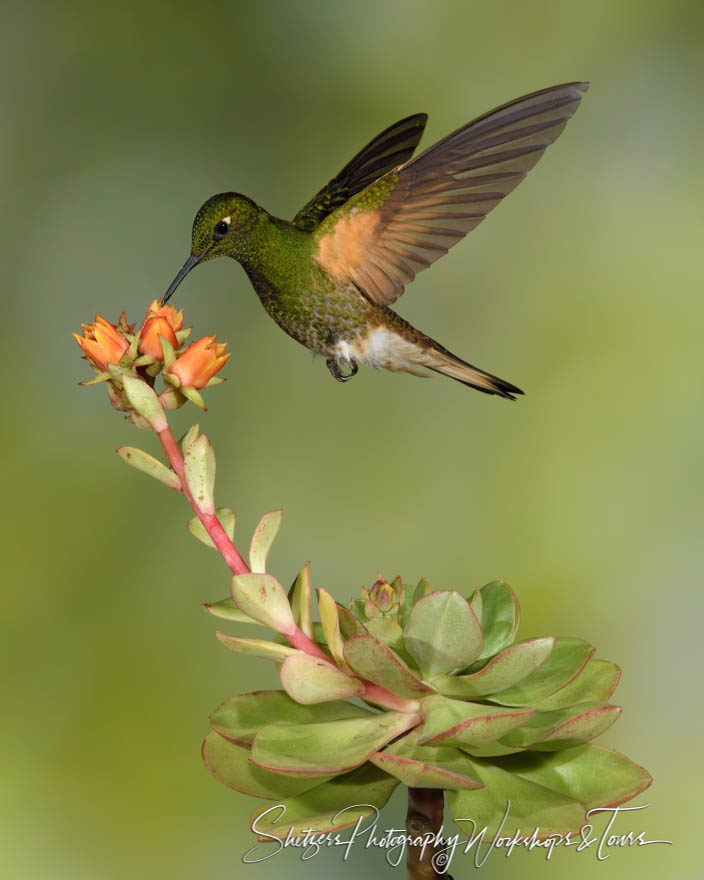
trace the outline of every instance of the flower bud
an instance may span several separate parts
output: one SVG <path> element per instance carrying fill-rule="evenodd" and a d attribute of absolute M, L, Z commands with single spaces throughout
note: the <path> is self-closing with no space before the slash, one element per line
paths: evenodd
<path fill-rule="evenodd" d="M 164 352 L 160 337 L 170 343 L 174 348 L 178 348 L 178 341 L 174 330 L 168 319 L 162 316 L 156 316 L 148 319 L 144 325 L 141 334 L 139 344 L 139 352 L 144 355 L 148 355 L 159 361 L 164 361 Z"/>
<path fill-rule="evenodd" d="M 183 323 L 183 310 L 176 311 L 173 306 L 167 305 L 159 305 L 155 298 L 148 308 L 140 329 L 143 334 L 147 325 L 152 318 L 161 318 L 165 320 L 175 334 L 182 329 Z M 161 335 L 167 338 L 163 332 Z"/>
<path fill-rule="evenodd" d="M 96 319 L 94 323 L 89 325 L 82 324 L 82 337 L 74 333 L 74 337 L 83 351 L 85 356 L 98 370 L 106 371 L 108 363 L 119 364 L 120 360 L 129 347 L 129 342 L 119 331 L 117 327 L 100 316 L 96 314 Z"/>
<path fill-rule="evenodd" d="M 174 362 L 166 372 L 176 377 L 181 388 L 194 388 L 199 389 L 205 387 L 208 383 L 223 366 L 230 355 L 224 353 L 226 345 L 222 343 L 216 343 L 216 335 L 204 337 L 192 343 Z"/>

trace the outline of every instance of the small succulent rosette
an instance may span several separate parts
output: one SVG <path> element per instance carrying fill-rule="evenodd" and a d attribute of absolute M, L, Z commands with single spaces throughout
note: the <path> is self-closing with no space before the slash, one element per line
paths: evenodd
<path fill-rule="evenodd" d="M 280 634 L 270 641 L 218 633 L 218 638 L 230 650 L 275 661 L 283 689 L 243 694 L 224 703 L 212 716 L 203 748 L 204 761 L 219 782 L 265 801 L 251 816 L 259 837 L 341 829 L 381 809 L 397 785 L 445 790 L 453 818 L 465 834 L 485 826 L 489 835 L 532 834 L 537 827 L 539 837 L 578 831 L 591 808 L 618 805 L 644 790 L 652 781 L 647 771 L 619 753 L 590 742 L 613 724 L 622 710 L 609 702 L 621 675 L 615 663 L 593 657 L 595 648 L 580 638 L 544 637 L 515 642 L 521 609 L 508 584 L 500 580 L 471 591 L 432 590 L 423 579 L 416 587 L 380 579 L 345 609 L 324 590 L 317 590 L 320 622 L 312 622 L 310 571 L 306 564 L 289 591 L 264 571 L 267 551 L 279 526 L 280 511 L 265 516 L 253 539 L 249 558 L 253 573 L 232 578 L 232 597 L 205 606 L 212 614 L 237 623 L 268 626 Z M 299 629 L 320 649 L 318 657 L 288 644 Z M 283 803 L 285 811 L 266 808 Z"/>

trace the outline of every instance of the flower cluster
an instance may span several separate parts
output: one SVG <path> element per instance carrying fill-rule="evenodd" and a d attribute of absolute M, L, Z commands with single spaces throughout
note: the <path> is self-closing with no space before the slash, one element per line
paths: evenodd
<path fill-rule="evenodd" d="M 185 344 L 192 328 L 183 328 L 183 313 L 168 305 L 159 305 L 155 298 L 149 307 L 139 329 L 135 331 L 135 324 L 128 324 L 124 311 L 115 325 L 97 314 L 94 324 L 82 324 L 82 335 L 73 334 L 88 361 L 97 373 L 93 379 L 80 383 L 85 385 L 105 382 L 111 403 L 116 409 L 129 412 L 128 417 L 141 427 L 146 427 L 142 418 L 124 392 L 124 376 L 131 376 L 141 380 L 153 388 L 157 377 L 161 374 L 166 387 L 159 396 L 159 402 L 164 409 L 176 409 L 189 400 L 205 410 L 201 389 L 225 381 L 216 376 L 231 354 L 225 352 L 225 343 L 217 343 L 215 335 L 202 337 L 189 345 Z"/>

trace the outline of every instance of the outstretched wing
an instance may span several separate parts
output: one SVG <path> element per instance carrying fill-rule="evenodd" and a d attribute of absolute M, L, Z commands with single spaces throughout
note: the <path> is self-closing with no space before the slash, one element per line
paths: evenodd
<path fill-rule="evenodd" d="M 316 261 L 340 282 L 356 285 L 373 303 L 390 304 L 402 294 L 404 286 L 474 228 L 523 178 L 560 134 L 575 111 L 588 84 L 579 82 L 555 86 L 523 97 L 495 109 L 460 128 L 409 161 L 392 170 L 329 216 L 319 227 Z"/>
<path fill-rule="evenodd" d="M 427 121 L 427 114 L 415 114 L 395 123 L 376 137 L 366 146 L 324 187 L 308 203 L 294 218 L 293 223 L 300 228 L 310 231 L 314 230 L 323 219 L 374 181 L 411 157 L 420 140 Z"/>

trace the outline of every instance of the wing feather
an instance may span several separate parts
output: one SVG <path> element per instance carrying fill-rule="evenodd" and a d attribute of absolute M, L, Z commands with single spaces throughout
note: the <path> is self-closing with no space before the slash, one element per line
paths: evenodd
<path fill-rule="evenodd" d="M 430 265 L 483 220 L 486 215 L 522 181 L 547 148 L 557 138 L 577 108 L 588 83 L 569 83 L 532 93 L 493 110 L 468 123 L 419 154 L 387 172 L 327 217 L 319 228 L 316 260 L 341 283 L 353 283 L 371 300 L 382 305 L 393 302 L 418 272 Z"/>
<path fill-rule="evenodd" d="M 401 120 L 383 131 L 350 160 L 345 167 L 300 210 L 293 221 L 294 225 L 311 232 L 332 212 L 377 179 L 411 157 L 421 138 L 427 119 L 427 114 L 415 114 Z"/>

